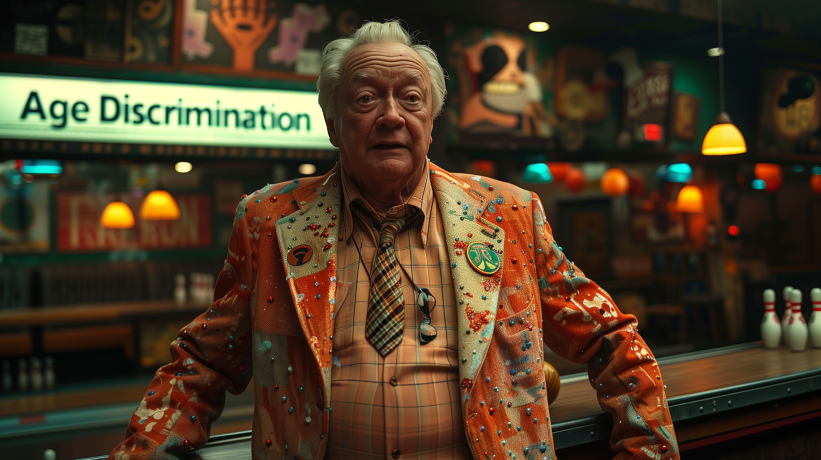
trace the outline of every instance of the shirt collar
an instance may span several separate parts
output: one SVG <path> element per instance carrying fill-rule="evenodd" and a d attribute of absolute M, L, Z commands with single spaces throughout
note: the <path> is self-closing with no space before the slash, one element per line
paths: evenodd
<path fill-rule="evenodd" d="M 343 192 L 341 201 L 342 217 L 340 224 L 340 233 L 347 242 L 353 233 L 352 206 L 357 202 L 361 209 L 373 216 L 385 217 L 385 214 L 377 213 L 362 195 L 359 189 L 346 173 L 345 168 L 340 165 L 340 174 Z M 410 197 L 402 204 L 393 207 L 386 213 L 389 218 L 403 211 L 405 204 L 419 209 L 423 217 L 421 232 L 421 237 L 423 248 L 426 244 L 430 218 L 435 196 L 430 189 L 429 174 L 424 173 L 420 179 Z M 426 158 L 425 171 L 430 167 Z"/>

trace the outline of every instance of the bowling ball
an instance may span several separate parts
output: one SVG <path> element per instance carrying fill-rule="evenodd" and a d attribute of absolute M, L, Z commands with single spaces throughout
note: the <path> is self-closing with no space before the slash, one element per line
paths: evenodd
<path fill-rule="evenodd" d="M 571 167 L 565 174 L 565 184 L 567 189 L 572 192 L 578 192 L 584 189 L 586 180 L 583 171 L 580 169 Z"/>
<path fill-rule="evenodd" d="M 559 375 L 555 368 L 550 364 L 546 362 L 543 362 L 543 368 L 545 376 L 548 399 L 548 404 L 551 404 L 557 397 L 559 393 L 561 384 Z"/>
<path fill-rule="evenodd" d="M 601 188 L 608 196 L 617 196 L 625 194 L 629 188 L 629 179 L 626 173 L 622 169 L 616 168 L 611 168 L 606 171 L 602 177 L 601 182 Z"/>
<path fill-rule="evenodd" d="M 570 163 L 566 162 L 549 162 L 547 164 L 555 182 L 562 182 L 565 178 L 568 171 L 571 167 Z"/>
<path fill-rule="evenodd" d="M 818 194 L 821 194 L 821 175 L 813 175 L 810 181 L 811 187 L 814 192 Z"/>

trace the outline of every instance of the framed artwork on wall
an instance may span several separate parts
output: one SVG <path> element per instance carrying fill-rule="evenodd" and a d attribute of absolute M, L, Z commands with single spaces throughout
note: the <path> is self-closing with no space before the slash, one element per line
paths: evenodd
<path fill-rule="evenodd" d="M 201 65 L 241 72 L 272 71 L 313 78 L 318 75 L 322 47 L 327 43 L 342 36 L 346 36 L 361 25 L 360 13 L 340 2 L 292 1 L 247 0 L 241 3 L 241 8 L 236 7 L 237 2 L 226 0 L 184 0 L 181 48 L 182 62 L 187 65 Z"/>
<path fill-rule="evenodd" d="M 758 151 L 764 153 L 821 153 L 821 67 L 807 65 L 807 68 L 785 68 L 767 67 L 762 70 L 758 128 L 756 146 Z"/>
<path fill-rule="evenodd" d="M 587 275 L 591 276 L 600 275 L 609 275 L 611 271 L 611 258 L 613 249 L 610 200 L 589 200 L 587 201 L 571 201 L 558 203 L 558 221 L 556 240 L 563 248 L 565 255 Z"/>
<path fill-rule="evenodd" d="M 671 137 L 677 139 L 689 142 L 695 141 L 699 125 L 699 117 L 701 110 L 701 99 L 696 96 L 690 94 L 679 92 L 674 92 L 672 102 L 671 111 L 672 109 L 671 118 L 670 131 Z"/>

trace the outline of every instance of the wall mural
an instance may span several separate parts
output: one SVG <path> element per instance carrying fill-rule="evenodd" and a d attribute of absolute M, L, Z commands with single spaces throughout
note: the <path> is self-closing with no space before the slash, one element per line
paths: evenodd
<path fill-rule="evenodd" d="M 255 0 L 185 0 L 183 23 L 182 55 L 185 62 L 229 67 L 237 71 L 272 70 L 286 71 L 304 75 L 318 75 L 322 46 L 332 40 L 351 33 L 361 22 L 357 11 L 343 7 L 342 3 L 333 3 Z"/>
<path fill-rule="evenodd" d="M 141 62 L 164 63 L 170 62 L 170 47 L 173 24 L 174 5 L 172 0 L 128 0 L 125 31 L 125 43 L 124 62 Z"/>
<path fill-rule="evenodd" d="M 772 153 L 821 153 L 821 92 L 820 73 L 808 70 L 796 69 L 783 69 L 765 68 L 762 73 L 762 88 L 759 115 L 759 126 L 757 142 L 758 151 Z"/>
<path fill-rule="evenodd" d="M 465 26 L 448 25 L 446 29 L 446 36 L 449 43 L 448 69 L 451 76 L 449 87 L 450 101 L 446 114 L 450 124 L 456 128 L 452 141 L 463 143 L 488 138 L 499 140 L 508 137 L 515 137 L 525 141 L 534 141 L 538 144 L 552 145 L 553 128 L 556 124 L 555 115 L 548 110 L 552 96 L 552 91 L 545 92 L 544 88 L 549 88 L 553 77 L 553 60 L 543 58 L 535 40 L 503 32 L 482 30 Z"/>
<path fill-rule="evenodd" d="M 126 2 L 122 0 L 28 0 L 24 1 L 2 1 L 4 14 L 0 16 L 0 51 L 26 55 L 52 55 L 81 57 L 98 60 L 121 60 L 123 56 L 124 26 L 126 15 Z"/>
<path fill-rule="evenodd" d="M 445 114 L 450 128 L 450 143 L 463 146 L 507 148 L 511 145 L 577 152 L 584 149 L 649 148 L 667 146 L 670 104 L 673 85 L 673 68 L 671 64 L 640 61 L 636 49 L 624 48 L 608 53 L 595 47 L 565 43 L 546 37 L 459 25 L 447 25 L 445 31 L 448 50 L 447 68 L 451 77 L 448 83 L 449 99 Z M 648 132 L 644 125 L 654 125 Z"/>

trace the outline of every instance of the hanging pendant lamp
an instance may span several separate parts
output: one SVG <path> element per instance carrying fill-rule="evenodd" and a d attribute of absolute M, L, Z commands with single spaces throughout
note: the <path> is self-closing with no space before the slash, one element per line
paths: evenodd
<path fill-rule="evenodd" d="M 133 213 L 127 204 L 121 201 L 113 201 L 106 206 L 101 216 L 100 223 L 103 228 L 112 229 L 122 229 L 133 228 L 135 221 Z"/>
<path fill-rule="evenodd" d="M 176 220 L 180 218 L 180 212 L 178 204 L 170 194 L 164 190 L 154 190 L 148 194 L 141 205 L 140 214 L 140 218 L 144 220 Z"/>
<path fill-rule="evenodd" d="M 679 212 L 686 213 L 702 213 L 704 209 L 703 200 L 703 195 L 701 189 L 695 185 L 686 185 L 681 190 L 678 195 L 676 202 L 676 207 Z"/>
<path fill-rule="evenodd" d="M 718 49 L 711 54 L 717 54 L 719 61 L 720 99 L 720 112 L 716 119 L 715 125 L 711 127 L 704 139 L 701 152 L 705 155 L 723 155 L 740 154 L 746 152 L 746 143 L 742 134 L 732 122 L 729 116 L 725 111 L 724 94 L 724 74 L 723 57 L 724 53 L 723 42 L 722 17 L 722 0 L 718 0 L 718 29 L 719 45 Z"/>

